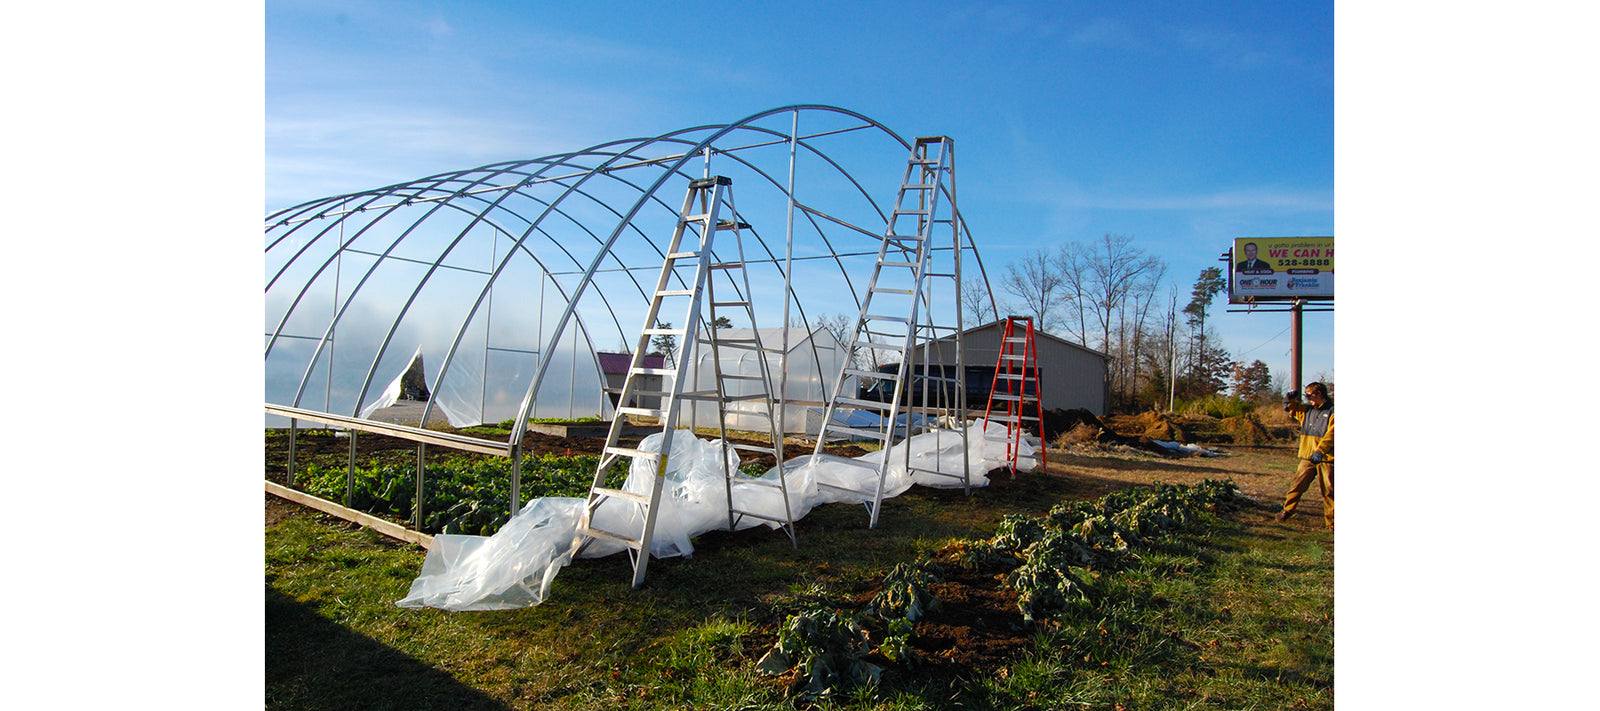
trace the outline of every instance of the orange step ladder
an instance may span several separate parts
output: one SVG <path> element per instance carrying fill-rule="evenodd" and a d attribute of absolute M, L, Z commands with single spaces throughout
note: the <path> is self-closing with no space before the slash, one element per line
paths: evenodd
<path fill-rule="evenodd" d="M 1001 422 L 1007 426 L 1007 457 L 1013 477 L 1016 473 L 1016 461 L 1022 438 L 1031 429 L 1036 429 L 1040 439 L 1038 450 L 1040 464 L 1046 464 L 1041 397 L 1032 317 L 1012 315 L 1006 319 L 990 397 L 984 416 L 986 422 Z"/>

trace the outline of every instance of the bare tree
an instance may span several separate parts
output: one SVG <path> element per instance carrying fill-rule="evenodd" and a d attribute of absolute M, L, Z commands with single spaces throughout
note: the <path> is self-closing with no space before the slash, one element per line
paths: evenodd
<path fill-rule="evenodd" d="M 994 302 L 986 280 L 976 278 L 965 280 L 961 286 L 960 299 L 964 316 L 972 320 L 969 327 L 988 323 L 998 318 Z"/>
<path fill-rule="evenodd" d="M 1090 266 L 1092 255 L 1092 249 L 1078 243 L 1068 243 L 1061 246 L 1054 257 L 1054 265 L 1062 281 L 1062 292 L 1068 314 L 1067 334 L 1076 337 L 1080 345 L 1087 347 L 1087 315 Z"/>
<path fill-rule="evenodd" d="M 1162 260 L 1132 245 L 1132 236 L 1112 235 L 1108 233 L 1088 250 L 1089 262 L 1086 299 L 1093 307 L 1093 312 L 1102 335 L 1102 348 L 1111 348 L 1111 333 L 1118 312 L 1135 289 L 1146 283 L 1149 274 L 1165 268 Z"/>
<path fill-rule="evenodd" d="M 1052 324 L 1051 317 L 1057 307 L 1063 282 L 1048 251 L 1039 249 L 1008 265 L 1002 284 L 1003 291 L 1020 300 L 1021 306 L 1017 310 L 1033 317 L 1035 328 L 1041 331 L 1048 331 Z"/>

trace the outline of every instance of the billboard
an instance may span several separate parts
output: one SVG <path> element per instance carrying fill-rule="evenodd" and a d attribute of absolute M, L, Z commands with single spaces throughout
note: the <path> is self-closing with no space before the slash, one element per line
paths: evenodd
<path fill-rule="evenodd" d="M 1254 301 L 1284 301 L 1298 299 L 1334 299 L 1334 237 L 1257 237 L 1236 239 L 1230 256 L 1229 303 L 1246 303 Z"/>

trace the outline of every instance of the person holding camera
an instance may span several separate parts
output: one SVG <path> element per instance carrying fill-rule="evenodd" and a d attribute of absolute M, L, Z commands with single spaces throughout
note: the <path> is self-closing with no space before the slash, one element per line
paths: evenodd
<path fill-rule="evenodd" d="M 1284 408 L 1300 426 L 1298 453 L 1299 462 L 1293 483 L 1275 520 L 1281 522 L 1286 521 L 1295 511 L 1302 496 L 1308 490 L 1313 479 L 1317 482 L 1322 494 L 1324 518 L 1329 531 L 1334 530 L 1334 404 L 1322 382 L 1312 382 L 1303 390 L 1309 404 L 1301 402 L 1300 392 L 1296 390 L 1285 393 Z"/>

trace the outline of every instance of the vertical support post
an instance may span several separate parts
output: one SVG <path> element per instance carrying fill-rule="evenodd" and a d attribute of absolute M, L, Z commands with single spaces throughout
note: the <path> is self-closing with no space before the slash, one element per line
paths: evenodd
<path fill-rule="evenodd" d="M 344 502 L 345 508 L 353 508 L 354 471 L 356 466 L 357 448 L 357 431 L 351 428 L 348 432 L 349 440 L 349 455 Z"/>
<path fill-rule="evenodd" d="M 510 506 L 509 515 L 514 516 L 520 509 L 520 483 L 523 451 L 522 438 L 522 433 L 514 433 L 516 440 L 512 447 Z"/>
<path fill-rule="evenodd" d="M 1298 390 L 1303 387 L 1302 370 L 1302 333 L 1303 307 L 1304 301 L 1300 299 L 1295 299 L 1291 309 L 1292 316 L 1291 337 L 1291 360 L 1292 382 L 1294 389 Z"/>
<path fill-rule="evenodd" d="M 296 471 L 295 463 L 296 449 L 297 423 L 296 419 L 291 418 L 290 421 L 286 471 L 287 485 L 293 487 L 295 483 Z"/>
<path fill-rule="evenodd" d="M 419 444 L 417 451 L 416 486 L 414 504 L 414 529 L 422 533 L 424 516 L 423 509 L 423 502 L 425 471 L 425 464 L 426 444 Z"/>

